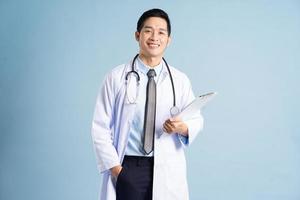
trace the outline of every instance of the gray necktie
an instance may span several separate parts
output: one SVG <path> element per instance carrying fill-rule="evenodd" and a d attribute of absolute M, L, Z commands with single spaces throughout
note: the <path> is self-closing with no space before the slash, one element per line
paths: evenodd
<path fill-rule="evenodd" d="M 156 76 L 155 70 L 154 69 L 150 69 L 147 74 L 148 78 L 147 88 L 145 109 L 144 128 L 144 142 L 143 147 L 146 154 L 150 154 L 153 150 L 154 140 L 155 124 L 156 106 L 156 84 L 154 78 L 154 76 Z"/>

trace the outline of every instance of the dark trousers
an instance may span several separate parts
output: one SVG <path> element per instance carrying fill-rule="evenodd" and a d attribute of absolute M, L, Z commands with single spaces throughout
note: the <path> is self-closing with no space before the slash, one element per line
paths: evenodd
<path fill-rule="evenodd" d="M 126 156 L 125 156 L 124 160 L 122 164 L 123 169 L 121 171 L 117 179 L 116 186 L 116 192 L 117 200 L 152 200 L 152 196 L 153 174 L 153 167 L 154 161 L 153 157 Z"/>

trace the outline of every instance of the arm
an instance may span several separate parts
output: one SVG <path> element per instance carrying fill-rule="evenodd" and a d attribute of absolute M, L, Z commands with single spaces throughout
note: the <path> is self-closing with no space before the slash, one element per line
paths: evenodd
<path fill-rule="evenodd" d="M 177 117 L 166 120 L 163 126 L 165 132 L 171 134 L 175 133 L 179 135 L 178 136 L 181 142 L 186 146 L 187 146 L 192 143 L 192 142 L 196 137 L 198 133 L 203 127 L 203 118 L 200 112 L 197 115 L 193 116 L 192 119 L 184 121 Z M 191 102 L 195 99 L 195 97 L 192 90 L 191 84 L 187 77 L 186 78 L 183 82 L 186 83 L 182 90 L 183 92 L 181 102 L 182 108 L 184 108 Z"/>
<path fill-rule="evenodd" d="M 120 166 L 119 158 L 115 147 L 113 144 L 113 130 L 114 116 L 113 111 L 115 99 L 115 90 L 112 76 L 108 75 L 105 80 L 101 89 L 98 95 L 96 104 L 94 114 L 92 125 L 92 136 L 93 144 L 96 156 L 97 164 L 98 168 L 101 173 L 112 168 L 116 166 Z"/>

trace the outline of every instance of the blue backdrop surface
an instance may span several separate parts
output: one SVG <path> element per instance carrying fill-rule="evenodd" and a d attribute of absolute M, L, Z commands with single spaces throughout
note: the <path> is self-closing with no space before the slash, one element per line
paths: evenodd
<path fill-rule="evenodd" d="M 296 0 L 278 1 L 265 0 L 243 1 L 234 0 L 224 1 L 135 1 L 131 0 L 110 2 L 90 0 L 84 1 L 53 0 L 49 1 L 29 0 L 25 1 L 9 0 L 0 0 L 0 7 L 0 188 L 0 199 L 7 200 L 29 199 L 34 200 L 97 199 L 101 178 L 97 171 L 90 133 L 91 123 L 97 92 L 105 74 L 115 66 L 128 61 L 138 52 L 138 46 L 134 38 L 136 23 L 143 11 L 155 7 L 162 8 L 169 13 L 172 24 L 172 43 L 168 48 L 165 56 L 169 63 L 183 71 L 189 76 L 196 94 L 217 90 L 219 94 L 203 111 L 205 122 L 204 129 L 191 147 L 187 149 L 188 173 L 191 200 L 300 200 L 300 132 L 298 127 L 300 110 L 300 79 L 300 2 Z"/>

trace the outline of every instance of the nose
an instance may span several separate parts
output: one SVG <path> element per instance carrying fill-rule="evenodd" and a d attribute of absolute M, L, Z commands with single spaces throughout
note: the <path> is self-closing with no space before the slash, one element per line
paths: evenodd
<path fill-rule="evenodd" d="M 153 31 L 150 39 L 153 41 L 157 41 L 159 36 L 159 35 L 157 31 Z"/>

